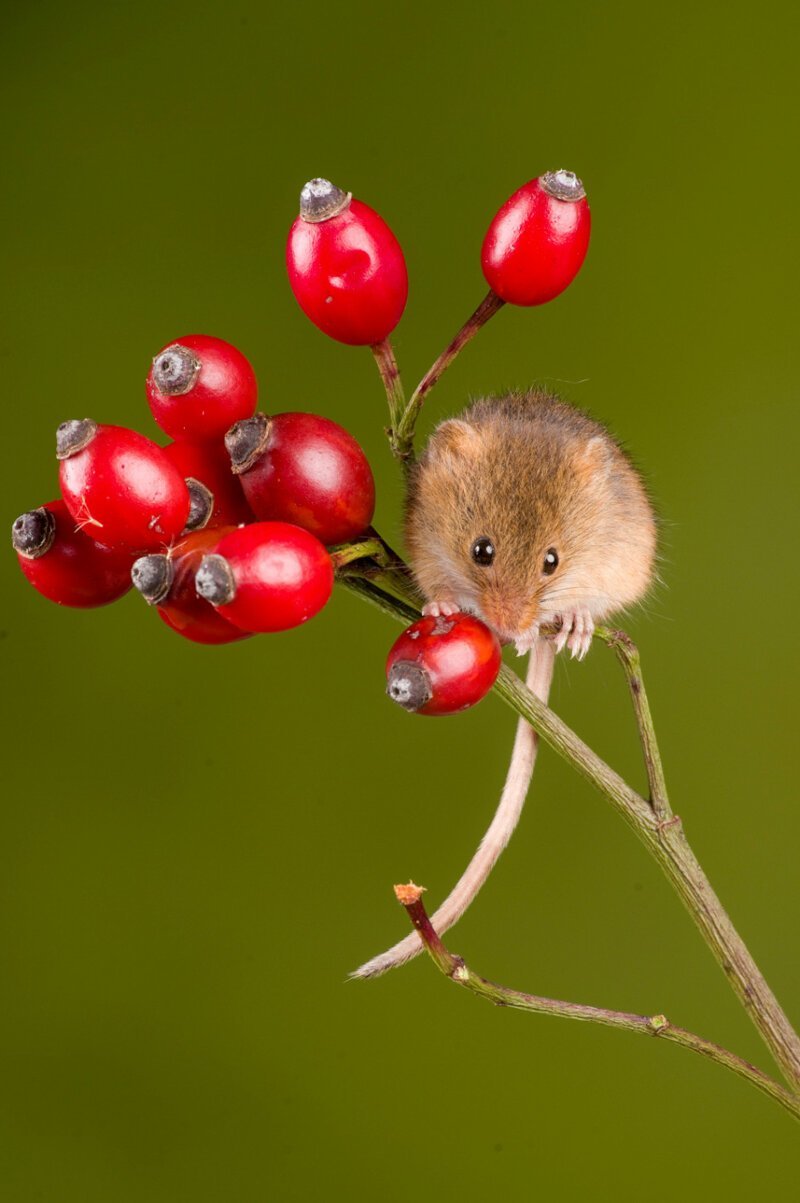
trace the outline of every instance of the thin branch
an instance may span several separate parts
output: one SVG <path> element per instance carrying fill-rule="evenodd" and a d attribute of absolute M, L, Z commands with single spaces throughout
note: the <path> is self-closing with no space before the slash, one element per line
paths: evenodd
<path fill-rule="evenodd" d="M 646 1016 L 568 1002 L 516 991 L 492 982 L 473 972 L 461 958 L 449 952 L 431 923 L 421 898 L 423 889 L 410 883 L 395 887 L 395 892 L 434 962 L 443 974 L 459 985 L 494 1004 L 530 1012 L 580 1020 L 640 1033 L 681 1045 L 731 1070 L 778 1103 L 796 1119 L 800 1120 L 800 1097 L 792 1094 L 768 1075 L 728 1050 L 693 1033 L 674 1025 L 663 1015 Z"/>
<path fill-rule="evenodd" d="M 393 423 L 394 435 L 391 440 L 393 454 L 406 466 L 414 459 L 413 443 L 417 418 L 427 395 L 438 382 L 444 372 L 464 347 L 505 303 L 491 290 L 422 379 L 406 405 L 397 424 Z"/>
<path fill-rule="evenodd" d="M 406 404 L 404 391 L 399 370 L 390 339 L 388 336 L 385 340 L 371 347 L 386 393 L 389 410 L 390 429 L 389 433 L 390 441 L 394 439 L 397 426 L 401 415 L 404 411 Z"/>
<path fill-rule="evenodd" d="M 655 814 L 661 821 L 669 821 L 673 816 L 669 801 L 663 769 L 652 717 L 641 671 L 639 650 L 626 633 L 601 627 L 595 632 L 616 654 L 624 670 L 631 694 L 646 768 L 650 793 L 649 800 Z"/>
<path fill-rule="evenodd" d="M 689 845 L 678 815 L 666 821 L 658 820 L 649 805 L 590 750 L 555 716 L 504 665 L 494 689 L 538 731 L 543 739 L 598 788 L 633 829 L 660 865 L 683 901 L 736 994 L 792 1087 L 800 1089 L 800 1040 L 713 889 Z"/>
<path fill-rule="evenodd" d="M 370 576 L 346 573 L 339 577 L 339 583 L 349 591 L 368 601 L 384 613 L 405 624 L 409 625 L 420 617 L 419 611 L 413 608 L 404 601 L 382 589 Z"/>
<path fill-rule="evenodd" d="M 800 1040 L 723 907 L 689 845 L 678 815 L 664 821 L 657 818 L 650 804 L 633 789 L 541 701 L 504 665 L 493 688 L 511 708 L 528 721 L 546 742 L 604 795 L 653 855 L 683 901 L 730 984 L 793 1089 L 800 1089 Z M 379 606 L 385 612 L 406 624 L 418 618 L 418 610 L 391 593 L 395 587 L 401 595 L 409 586 L 393 568 L 365 568 L 368 580 L 346 577 L 341 582 Z"/>
<path fill-rule="evenodd" d="M 494 688 L 501 698 L 532 725 L 544 741 L 575 768 L 580 775 L 596 786 L 612 804 L 624 820 L 639 833 L 643 828 L 656 825 L 649 803 L 633 789 L 550 709 L 527 688 L 522 680 L 507 665 L 503 665 Z"/>
<path fill-rule="evenodd" d="M 360 560 L 373 559 L 380 564 L 389 564 L 385 546 L 379 537 L 365 539 L 358 542 L 344 544 L 330 549 L 330 555 L 334 568 L 337 573 L 350 564 Z"/>

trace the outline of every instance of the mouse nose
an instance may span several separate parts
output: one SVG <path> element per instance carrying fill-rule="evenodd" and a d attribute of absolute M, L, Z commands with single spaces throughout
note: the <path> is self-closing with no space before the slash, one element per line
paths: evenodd
<path fill-rule="evenodd" d="M 523 599 L 515 596 L 509 597 L 493 593 L 484 597 L 483 611 L 490 625 L 507 636 L 513 637 L 528 630 L 536 620 L 538 613 L 538 605 L 527 598 Z"/>

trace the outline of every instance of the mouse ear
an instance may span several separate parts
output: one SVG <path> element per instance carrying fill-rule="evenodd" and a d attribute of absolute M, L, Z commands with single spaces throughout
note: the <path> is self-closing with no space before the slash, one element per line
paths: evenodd
<path fill-rule="evenodd" d="M 461 456 L 468 455 L 478 446 L 477 432 L 475 427 L 462 419 L 447 419 L 436 428 L 429 442 L 427 451 L 429 456 L 439 459 L 448 456 Z"/>
<path fill-rule="evenodd" d="M 593 477 L 603 479 L 607 475 L 610 465 L 610 460 L 607 440 L 599 435 L 591 438 L 579 449 L 574 462 L 576 471 L 580 477 Z"/>

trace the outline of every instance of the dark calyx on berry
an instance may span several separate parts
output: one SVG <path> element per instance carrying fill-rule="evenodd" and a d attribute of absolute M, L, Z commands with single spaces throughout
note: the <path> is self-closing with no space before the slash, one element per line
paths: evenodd
<path fill-rule="evenodd" d="M 162 602 L 168 595 L 173 581 L 174 571 L 170 558 L 164 554 L 150 554 L 139 557 L 133 564 L 131 570 L 131 578 L 134 586 L 141 594 L 149 605 L 156 605 Z"/>
<path fill-rule="evenodd" d="M 173 344 L 160 353 L 153 361 L 152 379 L 159 391 L 166 396 L 178 396 L 189 392 L 195 384 L 201 368 L 201 360 L 195 352 L 179 344 Z"/>
<path fill-rule="evenodd" d="M 94 437 L 97 431 L 97 423 L 91 419 L 69 420 L 60 424 L 56 433 L 56 454 L 58 460 L 64 460 L 84 449 Z"/>
<path fill-rule="evenodd" d="M 416 712 L 432 698 L 432 691 L 429 676 L 425 669 L 418 664 L 411 661 L 397 661 L 391 668 L 387 677 L 387 694 L 391 699 L 410 712 Z"/>
<path fill-rule="evenodd" d="M 300 218 L 311 223 L 318 223 L 330 219 L 343 211 L 349 204 L 352 198 L 352 193 L 346 193 L 326 179 L 314 178 L 305 184 L 300 195 Z"/>
<path fill-rule="evenodd" d="M 195 585 L 198 595 L 215 606 L 227 605 L 234 599 L 236 591 L 235 583 L 229 563 L 223 556 L 216 554 L 210 554 L 204 557 L 195 576 Z"/>
<path fill-rule="evenodd" d="M 557 199 L 576 202 L 582 200 L 586 195 L 582 181 L 572 172 L 560 168 L 558 171 L 545 173 L 540 179 L 542 189 L 551 196 Z"/>
<path fill-rule="evenodd" d="M 12 544 L 17 553 L 29 559 L 35 559 L 46 553 L 52 544 L 55 535 L 56 525 L 54 515 L 44 508 L 38 508 L 18 516 L 12 526 Z"/>
<path fill-rule="evenodd" d="M 230 457 L 232 471 L 236 474 L 246 473 L 266 451 L 269 440 L 271 423 L 267 415 L 258 411 L 252 418 L 241 420 L 233 425 L 227 432 L 224 439 L 226 448 Z"/>
<path fill-rule="evenodd" d="M 206 526 L 212 514 L 214 507 L 214 494 L 205 484 L 193 477 L 186 477 L 185 482 L 189 493 L 190 503 L 189 513 L 184 532 L 190 532 L 202 529 Z"/>

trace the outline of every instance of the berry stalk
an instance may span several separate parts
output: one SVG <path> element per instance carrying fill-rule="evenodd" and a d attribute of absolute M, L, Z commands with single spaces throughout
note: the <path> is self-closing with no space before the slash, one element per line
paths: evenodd
<path fill-rule="evenodd" d="M 502 307 L 506 303 L 491 289 L 481 303 L 421 380 L 402 412 L 398 422 L 394 424 L 390 441 L 394 456 L 406 466 L 414 459 L 413 447 L 416 423 L 425 398 L 438 382 L 443 374 L 467 344 Z"/>
<path fill-rule="evenodd" d="M 376 344 L 371 347 L 386 393 L 389 411 L 390 429 L 390 438 L 394 438 L 394 433 L 406 405 L 405 393 L 400 376 L 400 372 L 391 342 L 388 336 L 381 342 Z"/>
<path fill-rule="evenodd" d="M 388 561 L 386 547 L 378 536 L 330 549 L 330 557 L 337 577 L 345 567 L 358 561 L 370 559 L 381 565 L 386 565 Z"/>

